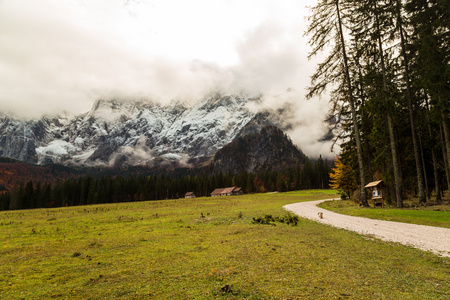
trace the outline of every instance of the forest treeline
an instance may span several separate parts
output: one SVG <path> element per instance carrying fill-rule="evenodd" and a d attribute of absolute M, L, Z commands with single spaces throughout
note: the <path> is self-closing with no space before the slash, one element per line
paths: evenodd
<path fill-rule="evenodd" d="M 0 210 L 42 208 L 109 203 L 171 199 L 182 198 L 188 192 L 193 192 L 198 196 L 208 196 L 216 188 L 235 186 L 242 187 L 245 193 L 267 192 L 278 191 L 282 192 L 301 189 L 328 188 L 330 167 L 328 160 L 320 158 L 314 161 L 307 159 L 304 164 L 298 164 L 294 167 L 283 169 L 261 171 L 255 174 L 246 172 L 235 174 L 212 173 L 205 169 L 181 170 L 155 175 L 143 175 L 133 174 L 126 176 L 104 175 L 97 177 L 91 175 L 45 183 L 29 181 L 25 183 L 17 183 L 11 191 L 0 191 Z"/>
<path fill-rule="evenodd" d="M 357 0 L 320 0 L 312 9 L 307 32 L 312 47 L 311 58 L 323 52 L 325 59 L 320 63 L 311 79 L 308 97 L 313 98 L 326 92 L 330 94 L 331 109 L 330 115 L 334 122 L 335 139 L 341 146 L 341 154 L 332 176 L 333 186 L 367 206 L 368 202 L 364 187 L 369 181 L 384 180 L 387 186 L 387 196 L 399 207 L 403 207 L 403 198 L 417 194 L 420 204 L 430 200 L 441 202 L 444 190 L 450 190 L 450 146 L 449 125 L 450 103 L 450 0 Z"/>

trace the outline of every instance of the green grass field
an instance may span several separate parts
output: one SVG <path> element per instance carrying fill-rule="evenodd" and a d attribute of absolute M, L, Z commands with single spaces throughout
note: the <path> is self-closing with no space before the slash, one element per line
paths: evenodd
<path fill-rule="evenodd" d="M 398 209 L 394 208 L 363 208 L 350 200 L 341 200 L 337 201 L 328 201 L 318 205 L 323 208 L 334 211 L 338 213 L 375 219 L 402 222 L 415 224 L 450 228 L 450 205 L 446 202 L 440 205 L 436 205 L 423 207 L 418 207 Z"/>
<path fill-rule="evenodd" d="M 0 299 L 448 299 L 450 295 L 450 259 L 393 243 L 380 242 L 371 238 L 301 219 L 296 227 L 277 222 L 277 226 L 252 224 L 252 218 L 269 214 L 281 216 L 287 213 L 281 209 L 283 205 L 296 202 L 331 198 L 335 196 L 333 191 L 303 191 L 288 193 L 247 195 L 238 197 L 202 198 L 17 211 L 0 212 Z"/>

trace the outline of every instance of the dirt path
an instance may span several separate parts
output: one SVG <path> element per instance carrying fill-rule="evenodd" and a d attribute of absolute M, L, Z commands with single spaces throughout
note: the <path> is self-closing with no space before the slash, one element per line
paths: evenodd
<path fill-rule="evenodd" d="M 317 207 L 321 202 L 337 199 L 329 199 L 327 200 L 311 201 L 291 204 L 284 206 L 284 209 L 294 213 L 301 217 L 309 219 L 336 227 L 357 232 L 366 235 L 371 235 L 382 240 L 399 243 L 434 253 L 443 256 L 450 257 L 450 229 L 430 226 L 410 224 L 406 223 L 377 220 L 361 217 L 357 217 L 339 214 Z M 318 215 L 319 211 L 323 213 L 323 217 L 321 220 Z"/>

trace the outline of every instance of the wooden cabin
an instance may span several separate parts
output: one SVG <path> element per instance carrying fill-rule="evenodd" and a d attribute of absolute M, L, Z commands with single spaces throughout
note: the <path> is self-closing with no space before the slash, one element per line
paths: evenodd
<path fill-rule="evenodd" d="M 239 187 L 229 187 L 225 188 L 218 188 L 214 190 L 211 194 L 212 197 L 225 196 L 242 195 L 243 193 L 242 189 Z"/>
<path fill-rule="evenodd" d="M 185 194 L 185 198 L 195 198 L 196 196 L 194 192 L 188 192 Z"/>
<path fill-rule="evenodd" d="M 371 190 L 371 195 L 372 195 L 371 199 L 373 200 L 374 207 L 376 207 L 378 203 L 378 201 L 381 201 L 381 206 L 384 207 L 384 203 L 383 192 L 384 182 L 382 180 L 371 182 L 364 187 L 367 188 Z"/>

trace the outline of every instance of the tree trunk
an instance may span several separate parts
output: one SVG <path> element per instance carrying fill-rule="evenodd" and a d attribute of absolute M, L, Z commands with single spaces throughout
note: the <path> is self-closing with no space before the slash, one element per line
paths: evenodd
<path fill-rule="evenodd" d="M 396 144 L 394 130 L 394 126 L 393 126 L 391 113 L 389 110 L 387 114 L 390 140 L 392 157 L 394 169 L 395 191 L 396 200 L 397 208 L 403 208 L 402 189 L 402 182 L 399 165 L 398 158 L 398 156 Z"/>
<path fill-rule="evenodd" d="M 349 100 L 351 111 L 355 138 L 357 149 L 358 163 L 359 167 L 360 179 L 360 190 L 361 202 L 363 206 L 368 207 L 369 205 L 366 198 L 365 189 L 365 176 L 364 163 L 362 149 L 359 127 L 357 121 L 356 115 L 356 111 L 352 89 L 352 85 L 350 79 L 350 74 L 348 64 L 348 60 L 345 48 L 345 42 L 343 33 L 341 17 L 340 18 L 339 0 L 336 0 L 335 2 L 337 13 L 338 23 L 338 27 L 340 38 L 343 58 L 345 75 L 348 91 Z"/>
<path fill-rule="evenodd" d="M 436 203 L 440 203 L 442 199 L 441 196 L 439 181 L 438 166 L 436 156 L 435 149 L 434 145 L 436 144 L 436 140 L 434 138 L 432 141 L 432 145 L 431 149 L 432 153 L 433 172 L 435 185 Z M 433 137 L 430 119 L 429 114 L 430 110 L 428 100 L 426 100 L 426 105 L 427 111 L 426 118 L 428 129 L 429 136 L 432 138 Z"/>
<path fill-rule="evenodd" d="M 447 160 L 446 147 L 444 143 L 444 140 L 442 126 L 440 126 L 440 137 L 442 152 L 444 163 L 444 167 L 446 175 L 447 182 L 449 195 L 450 195 L 450 171 L 448 167 L 447 166 Z"/>
<path fill-rule="evenodd" d="M 428 197 L 428 200 L 431 200 L 431 192 L 429 191 L 428 178 L 426 170 L 426 165 L 424 155 L 422 139 L 420 134 L 418 135 L 419 141 L 421 158 L 422 168 L 424 175 L 424 179 L 426 196 Z"/>
<path fill-rule="evenodd" d="M 450 196 L 450 146 L 450 140 L 448 128 L 447 123 L 447 119 L 445 115 L 443 110 L 441 110 L 442 122 L 442 128 L 444 135 L 444 140 L 445 144 L 443 145 L 443 149 L 447 149 L 445 151 L 446 155 L 444 156 L 445 164 L 445 168 L 448 175 L 447 176 L 448 184 L 448 188 L 449 198 Z"/>
<path fill-rule="evenodd" d="M 434 172 L 435 186 L 436 202 L 439 203 L 442 201 L 440 188 L 439 181 L 438 166 L 436 158 L 435 150 L 433 147 L 432 152 L 433 171 Z"/>
<path fill-rule="evenodd" d="M 412 136 L 415 159 L 417 177 L 419 193 L 419 203 L 425 203 L 426 199 L 424 187 L 424 183 L 422 165 L 420 161 L 420 154 L 415 125 L 413 104 L 410 83 L 409 66 L 409 62 L 408 57 L 406 51 L 406 43 L 403 28 L 401 16 L 401 4 L 399 0 L 397 0 L 397 14 L 398 26 L 400 34 L 401 49 L 402 55 L 404 59 L 404 72 L 406 87 L 406 93 L 408 105 L 409 114 Z"/>
<path fill-rule="evenodd" d="M 391 107 L 387 106 L 387 116 L 390 142 L 392 159 L 394 171 L 395 189 L 396 203 L 398 208 L 403 208 L 402 189 L 402 181 L 398 159 L 398 154 L 392 117 Z M 381 37 L 381 33 L 379 21 L 378 11 L 376 1 L 374 1 L 374 7 L 378 37 L 378 43 L 380 54 L 380 59 L 382 71 L 383 85 L 383 96 L 387 97 L 389 96 L 388 91 L 386 75 L 386 72 L 383 47 Z M 388 104 L 390 104 L 392 100 L 389 97 Z"/>

